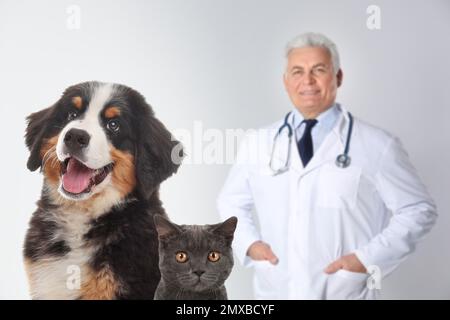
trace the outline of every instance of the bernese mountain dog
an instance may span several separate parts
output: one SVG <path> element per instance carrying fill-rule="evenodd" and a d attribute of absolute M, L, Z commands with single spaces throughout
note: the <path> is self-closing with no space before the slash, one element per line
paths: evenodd
<path fill-rule="evenodd" d="M 41 196 L 30 222 L 24 245 L 24 261 L 29 281 L 31 297 L 35 299 L 152 299 L 160 277 L 158 265 L 158 240 L 153 218 L 155 214 L 166 216 L 159 197 L 159 184 L 178 170 L 182 155 L 182 147 L 156 117 L 150 106 L 140 93 L 124 85 L 95 82 L 86 82 L 69 87 L 54 105 L 29 116 L 25 137 L 30 154 L 27 164 L 29 170 L 34 171 L 40 168 L 44 178 Z"/>

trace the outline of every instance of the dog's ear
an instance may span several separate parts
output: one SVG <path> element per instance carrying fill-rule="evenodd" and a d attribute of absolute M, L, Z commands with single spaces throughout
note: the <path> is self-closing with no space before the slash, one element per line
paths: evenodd
<path fill-rule="evenodd" d="M 27 122 L 27 126 L 25 136 L 25 142 L 30 152 L 30 154 L 27 162 L 27 166 L 30 171 L 35 171 L 41 166 L 42 160 L 40 153 L 42 145 L 42 141 L 49 123 L 50 117 L 55 106 L 52 106 L 37 112 L 31 114 L 26 118 Z"/>
<path fill-rule="evenodd" d="M 145 114 L 141 114 L 139 118 L 139 137 L 137 142 L 135 158 L 136 164 L 136 172 L 137 190 L 140 196 L 147 199 L 158 189 L 160 183 L 177 171 L 183 156 L 183 151 L 181 143 L 174 139 L 171 134 L 159 120 L 155 118 L 151 109 L 145 107 Z"/>

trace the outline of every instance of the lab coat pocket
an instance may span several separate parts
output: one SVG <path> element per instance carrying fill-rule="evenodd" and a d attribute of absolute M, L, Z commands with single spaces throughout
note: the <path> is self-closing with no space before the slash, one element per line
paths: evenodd
<path fill-rule="evenodd" d="M 361 174 L 361 168 L 353 166 L 350 166 L 346 168 L 339 168 L 335 165 L 327 164 L 321 168 L 318 179 L 317 202 L 320 207 L 329 208 L 354 208 L 357 198 L 359 185 Z"/>
<path fill-rule="evenodd" d="M 255 272 L 254 277 L 254 290 L 256 299 L 276 299 L 278 284 L 276 273 L 276 266 L 268 261 L 252 261 L 254 268 Z"/>
<path fill-rule="evenodd" d="M 370 274 L 364 273 L 360 273 L 352 272 L 345 270 L 340 269 L 334 274 L 328 276 L 327 284 L 326 289 L 326 299 L 333 299 L 337 300 L 346 299 L 364 299 L 368 290 L 367 285 L 367 280 Z"/>

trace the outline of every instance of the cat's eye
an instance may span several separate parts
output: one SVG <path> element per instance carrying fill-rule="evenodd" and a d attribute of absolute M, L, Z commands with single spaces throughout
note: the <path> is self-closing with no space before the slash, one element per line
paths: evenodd
<path fill-rule="evenodd" d="M 208 254 L 208 260 L 212 262 L 217 262 L 220 258 L 220 253 L 215 251 L 213 251 Z"/>
<path fill-rule="evenodd" d="M 186 253 L 181 251 L 176 253 L 176 261 L 180 263 L 183 263 L 187 261 L 188 259 L 188 257 Z"/>

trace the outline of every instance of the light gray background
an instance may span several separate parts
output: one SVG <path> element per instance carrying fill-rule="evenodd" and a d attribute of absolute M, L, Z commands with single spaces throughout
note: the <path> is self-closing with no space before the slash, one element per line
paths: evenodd
<path fill-rule="evenodd" d="M 345 83 L 338 93 L 338 100 L 359 117 L 393 132 L 401 138 L 421 176 L 437 202 L 440 215 L 437 225 L 411 258 L 383 283 L 383 298 L 450 298 L 450 277 L 447 272 L 450 261 L 449 211 L 450 207 L 450 147 L 449 110 L 450 2 L 445 0 L 423 1 L 277 1 L 238 0 L 114 1 L 0 1 L 0 135 L 1 139 L 0 228 L 0 298 L 28 298 L 26 278 L 23 270 L 21 250 L 27 224 L 40 193 L 41 175 L 26 171 L 27 151 L 24 146 L 25 115 L 54 103 L 67 86 L 86 80 L 98 80 L 124 83 L 141 91 L 153 106 L 159 118 L 171 129 L 183 128 L 192 130 L 194 120 L 201 120 L 204 128 L 253 128 L 272 122 L 282 117 L 291 107 L 282 85 L 283 49 L 286 42 L 299 33 L 307 31 L 323 32 L 336 42 L 340 50 Z M 219 219 L 215 206 L 215 200 L 229 169 L 228 165 L 184 165 L 176 175 L 162 185 L 162 199 L 171 218 L 178 223 L 216 223 Z M 230 299 L 251 299 L 251 272 L 237 265 L 227 283 Z M 371 3 L 381 7 L 381 30 L 371 31 L 366 28 L 366 9 Z M 81 7 L 81 30 L 66 29 L 66 9 L 71 3 Z"/>

